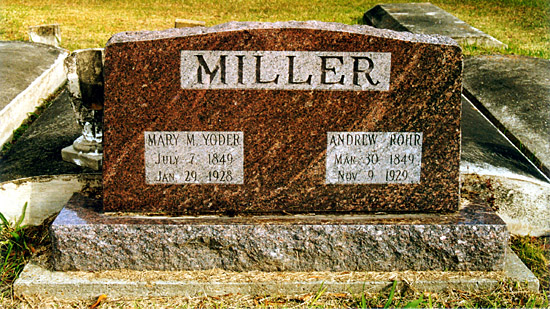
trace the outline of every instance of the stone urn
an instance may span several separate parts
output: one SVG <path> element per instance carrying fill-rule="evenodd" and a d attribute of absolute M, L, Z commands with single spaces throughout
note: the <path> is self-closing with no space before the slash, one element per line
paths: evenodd
<path fill-rule="evenodd" d="M 103 134 L 103 105 L 104 101 L 103 54 L 103 49 L 98 48 L 96 49 L 85 49 L 72 52 L 65 60 L 65 67 L 67 72 L 68 88 L 71 104 L 75 113 L 78 124 L 82 127 L 82 135 L 76 139 L 72 145 L 67 147 L 62 150 L 62 154 L 63 160 L 96 170 L 101 170 L 103 158 L 103 148 L 102 144 Z"/>

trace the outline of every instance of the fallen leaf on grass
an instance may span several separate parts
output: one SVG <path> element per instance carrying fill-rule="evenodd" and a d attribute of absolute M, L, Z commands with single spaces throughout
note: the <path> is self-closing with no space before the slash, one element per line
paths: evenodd
<path fill-rule="evenodd" d="M 314 295 L 311 293 L 307 293 L 309 294 L 299 295 L 295 298 L 300 301 L 305 302 L 312 298 Z"/>
<path fill-rule="evenodd" d="M 104 294 L 103 294 L 101 295 L 100 295 L 95 303 L 90 306 L 90 309 L 93 309 L 97 307 L 101 302 L 107 298 L 108 297 Z"/>
<path fill-rule="evenodd" d="M 345 293 L 327 293 L 327 296 L 332 296 L 338 298 L 345 298 L 349 296 L 349 294 Z"/>

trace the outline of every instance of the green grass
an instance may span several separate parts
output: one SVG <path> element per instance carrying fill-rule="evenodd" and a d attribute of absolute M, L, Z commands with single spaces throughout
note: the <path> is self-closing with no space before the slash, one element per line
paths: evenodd
<path fill-rule="evenodd" d="M 112 34 L 123 31 L 160 30 L 173 27 L 175 19 L 180 18 L 205 21 L 210 26 L 230 21 L 272 21 L 295 20 L 317 20 L 350 24 L 359 24 L 364 13 L 378 3 L 403 2 L 390 0 L 386 1 L 368 0 L 359 1 L 343 0 L 328 1 L 320 0 L 277 0 L 273 1 L 257 0 L 172 0 L 166 1 L 144 0 L 114 0 L 110 1 L 92 0 L 87 1 L 41 0 L 1 0 L 0 5 L 1 12 L 0 40 L 27 40 L 27 30 L 29 26 L 50 23 L 60 23 L 62 30 L 62 46 L 71 50 L 95 47 L 103 47 Z M 465 54 L 476 54 L 497 53 L 527 55 L 550 59 L 550 29 L 548 19 L 549 5 L 547 0 L 485 0 L 447 1 L 437 0 L 432 2 L 473 26 L 485 32 L 508 45 L 507 49 L 502 50 L 481 48 L 477 46 L 465 46 Z"/>
<path fill-rule="evenodd" d="M 438 4 L 442 8 L 447 10 L 462 20 L 492 36 L 509 46 L 504 50 L 495 50 L 487 49 L 476 46 L 465 46 L 465 54 L 485 54 L 495 52 L 539 57 L 548 59 L 550 55 L 550 45 L 549 2 L 545 0 L 500 0 L 482 1 L 469 0 L 456 2 L 456 4 Z"/>
<path fill-rule="evenodd" d="M 25 234 L 25 227 L 20 225 L 24 218 L 27 206 L 27 203 L 25 203 L 21 217 L 15 223 L 9 222 L 0 212 L 0 222 L 1 226 L 0 233 L 0 248 L 1 260 L 0 279 L 3 284 L 0 293 L 5 294 L 7 289 L 9 291 L 12 283 L 18 276 L 34 250 L 32 246 L 27 243 L 27 237 Z"/>
<path fill-rule="evenodd" d="M 4 307 L 2 301 L 6 299 L 12 301 L 12 285 L 32 256 L 38 251 L 42 251 L 49 242 L 49 236 L 47 227 L 52 223 L 53 217 L 44 221 L 43 225 L 37 226 L 21 226 L 24 219 L 27 207 L 27 203 L 25 203 L 20 217 L 14 222 L 8 221 L 2 213 L 0 213 L 0 307 Z"/>
<path fill-rule="evenodd" d="M 523 237 L 519 236 L 514 236 L 511 240 L 511 248 L 525 264 L 534 274 L 539 279 L 541 287 L 546 289 L 549 294 L 550 292 L 550 237 L 539 238 L 526 236 Z"/>

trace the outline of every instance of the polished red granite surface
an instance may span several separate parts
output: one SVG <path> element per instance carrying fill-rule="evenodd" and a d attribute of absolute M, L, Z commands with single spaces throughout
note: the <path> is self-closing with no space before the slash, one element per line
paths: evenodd
<path fill-rule="evenodd" d="M 460 47 L 450 39 L 379 30 L 365 26 L 351 26 L 313 22 L 291 22 L 271 24 L 251 23 L 232 23 L 210 28 L 172 29 L 161 32 L 120 33 L 114 36 L 106 46 L 105 73 L 104 211 L 153 212 L 187 214 L 212 213 L 234 214 L 241 213 L 420 212 L 447 212 L 457 210 L 459 198 L 460 108 L 462 57 Z M 348 91 L 231 89 L 197 90 L 182 89 L 180 81 L 181 50 L 383 52 L 392 53 L 389 91 Z M 147 184 L 145 178 L 144 131 L 242 131 L 244 137 L 243 184 Z M 327 132 L 423 132 L 420 183 L 410 184 L 325 184 Z"/>

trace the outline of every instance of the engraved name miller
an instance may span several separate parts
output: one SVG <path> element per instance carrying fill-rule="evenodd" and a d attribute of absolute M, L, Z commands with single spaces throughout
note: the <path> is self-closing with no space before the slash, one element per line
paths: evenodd
<path fill-rule="evenodd" d="M 320 52 L 276 51 L 181 51 L 181 88 L 186 89 L 277 89 L 300 90 L 322 90 L 389 91 L 391 65 L 391 53 L 379 52 Z"/>

